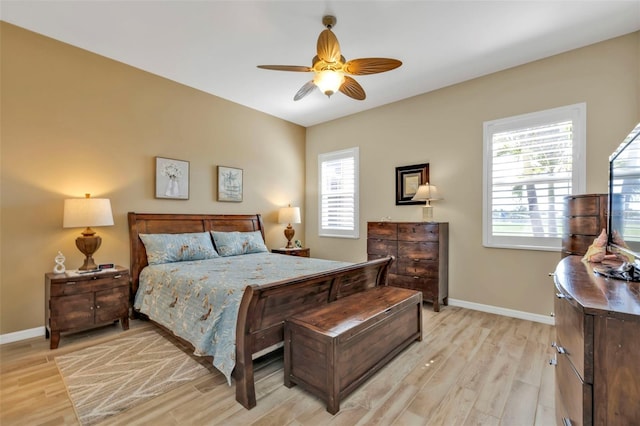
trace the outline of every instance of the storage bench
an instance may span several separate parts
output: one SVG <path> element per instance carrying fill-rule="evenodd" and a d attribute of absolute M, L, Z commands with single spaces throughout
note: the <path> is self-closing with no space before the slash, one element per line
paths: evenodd
<path fill-rule="evenodd" d="M 334 414 L 339 411 L 340 400 L 349 394 L 381 368 L 390 360 L 415 340 L 422 341 L 422 294 L 418 291 L 394 287 L 380 286 L 360 293 L 354 294 L 286 320 L 284 331 L 284 383 L 288 388 L 296 384 L 326 401 L 328 413 Z"/>

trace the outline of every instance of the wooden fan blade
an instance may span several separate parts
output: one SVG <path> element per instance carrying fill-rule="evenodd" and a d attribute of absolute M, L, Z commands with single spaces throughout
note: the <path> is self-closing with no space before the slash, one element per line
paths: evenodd
<path fill-rule="evenodd" d="M 363 58 L 359 59 L 356 59 L 346 62 L 343 68 L 344 72 L 354 75 L 365 75 L 385 72 L 399 67 L 403 64 L 400 60 L 385 58 Z"/>
<path fill-rule="evenodd" d="M 340 48 L 338 41 L 335 35 L 329 29 L 325 29 L 327 30 L 322 31 L 318 39 L 317 46 L 317 56 L 322 60 L 328 63 L 333 63 L 339 61 L 341 57 Z"/>
<path fill-rule="evenodd" d="M 316 87 L 315 83 L 311 80 L 301 87 L 294 97 L 294 101 L 297 101 L 301 99 L 311 92 Z"/>
<path fill-rule="evenodd" d="M 256 67 L 263 69 L 282 71 L 306 72 L 309 72 L 314 70 L 310 67 L 302 66 L 279 65 L 278 65 L 259 65 Z"/>
<path fill-rule="evenodd" d="M 346 75 L 344 83 L 340 86 L 339 91 L 348 96 L 354 99 L 359 100 L 364 100 L 366 97 L 364 90 L 357 81 L 352 78 Z"/>

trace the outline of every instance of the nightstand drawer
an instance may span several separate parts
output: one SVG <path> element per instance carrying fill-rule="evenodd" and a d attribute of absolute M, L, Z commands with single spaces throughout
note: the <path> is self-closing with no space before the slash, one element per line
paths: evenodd
<path fill-rule="evenodd" d="M 125 287 L 129 286 L 128 274 L 118 274 L 114 276 L 99 277 L 95 276 L 90 279 L 86 279 L 85 277 L 70 277 L 66 282 L 58 283 L 52 283 L 50 296 L 53 297 L 65 296 L 89 292 L 93 292 L 120 286 Z"/>

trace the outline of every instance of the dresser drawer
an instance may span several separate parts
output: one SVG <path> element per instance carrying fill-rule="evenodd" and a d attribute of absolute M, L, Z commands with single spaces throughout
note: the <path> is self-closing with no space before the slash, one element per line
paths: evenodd
<path fill-rule="evenodd" d="M 416 260 L 409 260 L 400 258 L 397 263 L 397 273 L 401 275 L 409 275 L 413 277 L 429 277 L 437 280 L 439 273 L 437 261 L 414 259 Z"/>
<path fill-rule="evenodd" d="M 556 417 L 559 425 L 567 424 L 564 419 L 569 420 L 572 426 L 585 425 L 592 425 L 593 415 L 593 389 L 592 385 L 583 382 L 573 369 L 569 360 L 566 356 L 558 354 L 556 368 L 556 381 L 557 385 L 556 394 L 556 399 L 559 400 L 556 406 Z"/>
<path fill-rule="evenodd" d="M 423 300 L 430 301 L 438 300 L 438 278 L 400 275 L 396 274 L 389 274 L 388 280 L 388 284 L 392 286 L 421 291 L 423 296 Z"/>
<path fill-rule="evenodd" d="M 400 223 L 398 226 L 398 240 L 407 241 L 431 241 L 435 242 L 439 241 L 439 225 L 436 223 Z"/>
<path fill-rule="evenodd" d="M 601 207 L 601 201 L 600 197 L 596 196 L 583 196 L 581 197 L 568 197 L 566 201 L 567 203 L 567 209 L 572 215 L 579 216 L 598 215 L 600 211 Z"/>
<path fill-rule="evenodd" d="M 397 240 L 398 228 L 396 223 L 388 222 L 368 222 L 367 227 L 367 233 L 369 238 L 374 238 L 392 240 Z"/>
<path fill-rule="evenodd" d="M 570 234 L 593 235 L 598 235 L 602 229 L 605 225 L 600 223 L 599 218 L 594 216 L 576 216 L 568 218 L 568 229 Z"/>
<path fill-rule="evenodd" d="M 398 241 L 398 257 L 401 259 L 407 259 L 434 260 L 438 260 L 439 250 L 439 246 L 438 242 L 416 242 Z"/>
<path fill-rule="evenodd" d="M 565 234 L 563 238 L 563 247 L 565 252 L 569 254 L 584 255 L 588 249 L 588 248 L 593 242 L 596 236 L 592 235 L 581 235 Z"/>
<path fill-rule="evenodd" d="M 64 296 L 98 291 L 118 286 L 128 287 L 129 283 L 128 274 L 122 273 L 123 274 L 112 275 L 101 277 L 94 277 L 90 279 L 87 279 L 83 277 L 71 277 L 65 282 L 51 283 L 50 297 Z"/>
<path fill-rule="evenodd" d="M 593 383 L 593 316 L 587 315 L 572 305 L 565 294 L 557 290 L 558 293 L 554 301 L 556 336 L 556 343 L 560 352 L 564 352 L 563 356 L 569 359 L 576 371 L 585 382 L 589 383 Z"/>
<path fill-rule="evenodd" d="M 390 240 L 371 238 L 367 238 L 367 253 L 377 255 L 384 256 L 388 256 L 388 255 L 396 257 L 398 256 L 397 243 L 395 240 Z"/>

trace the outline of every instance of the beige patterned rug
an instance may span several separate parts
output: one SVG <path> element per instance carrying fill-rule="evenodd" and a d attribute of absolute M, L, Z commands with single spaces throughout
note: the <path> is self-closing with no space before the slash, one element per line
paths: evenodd
<path fill-rule="evenodd" d="M 157 396 L 184 383 L 208 373 L 209 370 L 181 350 L 154 330 L 127 336 L 120 337 L 114 340 L 54 358 L 62 375 L 79 420 L 82 425 L 91 425 Z"/>

